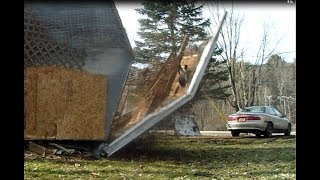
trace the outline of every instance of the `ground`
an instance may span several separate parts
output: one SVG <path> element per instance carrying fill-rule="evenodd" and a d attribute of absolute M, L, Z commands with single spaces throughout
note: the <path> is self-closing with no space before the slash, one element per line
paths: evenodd
<path fill-rule="evenodd" d="M 82 159 L 84 158 L 50 156 L 42 157 L 26 152 L 24 169 L 25 179 L 296 179 L 295 140 L 295 136 L 286 136 L 281 135 L 270 138 L 259 138 L 244 135 L 238 138 L 215 136 L 181 137 L 170 135 L 157 134 L 159 135 L 151 135 L 140 138 L 128 146 L 109 157 L 98 160 L 91 158 Z"/>

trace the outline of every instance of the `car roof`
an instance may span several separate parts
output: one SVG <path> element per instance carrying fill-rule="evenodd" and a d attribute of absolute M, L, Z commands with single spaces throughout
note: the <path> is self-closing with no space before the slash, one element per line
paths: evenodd
<path fill-rule="evenodd" d="M 245 108 L 258 107 L 274 107 L 272 106 L 250 106 L 246 107 L 243 108 Z"/>

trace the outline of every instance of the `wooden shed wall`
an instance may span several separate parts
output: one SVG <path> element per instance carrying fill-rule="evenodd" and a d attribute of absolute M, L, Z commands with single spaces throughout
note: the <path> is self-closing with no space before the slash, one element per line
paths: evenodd
<path fill-rule="evenodd" d="M 92 74 L 82 71 L 56 67 L 44 66 L 46 67 L 34 67 L 25 69 L 25 92 L 24 106 L 25 116 L 25 139 L 52 139 L 87 140 L 105 140 L 106 136 L 105 128 L 106 116 L 107 78 L 103 75 Z"/>

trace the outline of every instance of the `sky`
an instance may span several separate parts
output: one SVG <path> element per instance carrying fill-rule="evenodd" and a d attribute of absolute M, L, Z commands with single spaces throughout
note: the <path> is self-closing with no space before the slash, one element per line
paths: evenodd
<path fill-rule="evenodd" d="M 245 18 L 241 29 L 240 44 L 240 49 L 245 49 L 245 54 L 244 58 L 251 62 L 254 62 L 262 37 L 263 28 L 263 24 L 266 23 L 269 25 L 270 37 L 270 47 L 274 47 L 277 41 L 280 40 L 274 53 L 278 53 L 282 58 L 288 62 L 293 62 L 293 60 L 296 56 L 296 6 L 293 4 L 246 4 L 235 5 L 235 10 L 243 14 Z M 137 34 L 139 27 L 138 19 L 142 17 L 135 11 L 136 8 L 140 8 L 144 7 L 137 2 L 115 2 L 116 6 L 120 16 L 123 25 L 126 30 L 131 46 L 135 48 L 134 40 L 141 40 Z M 210 18 L 211 16 L 208 6 L 204 6 L 203 15 L 206 18 Z M 215 27 L 212 22 L 211 29 L 215 30 Z M 225 5 L 227 10 L 231 6 Z"/>

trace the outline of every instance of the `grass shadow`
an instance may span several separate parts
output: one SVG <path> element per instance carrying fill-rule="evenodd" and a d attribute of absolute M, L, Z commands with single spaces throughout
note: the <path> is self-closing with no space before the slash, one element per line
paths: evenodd
<path fill-rule="evenodd" d="M 181 147 L 178 143 L 170 146 L 169 142 L 167 147 L 160 139 L 162 145 L 158 146 L 157 140 L 152 143 L 137 142 L 119 151 L 110 157 L 109 158 L 113 160 L 130 160 L 139 161 L 143 160 L 150 161 L 174 161 L 178 163 L 182 162 L 189 163 L 200 161 L 204 163 L 231 162 L 233 163 L 254 162 L 265 162 L 276 161 L 291 162 L 295 161 L 295 147 L 280 147 L 269 145 L 273 143 L 281 144 L 286 141 L 291 141 L 296 139 L 288 136 L 289 137 L 255 138 L 249 137 L 224 140 L 226 139 L 217 139 L 203 138 L 200 142 L 193 139 L 186 138 L 182 140 L 176 141 L 181 143 Z M 192 148 L 184 148 L 185 143 Z"/>

